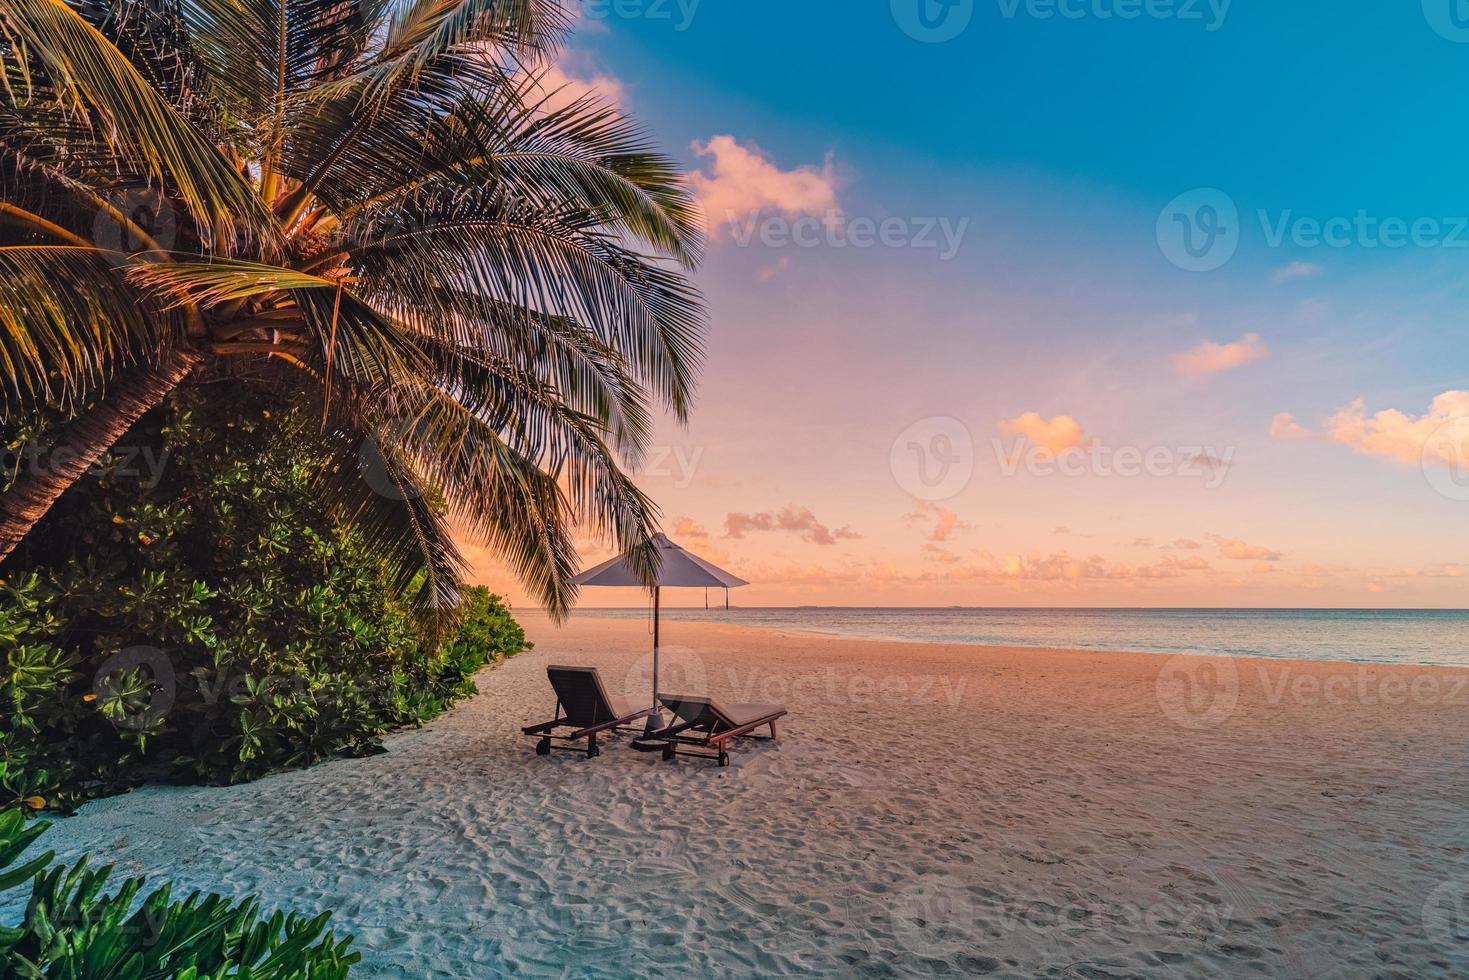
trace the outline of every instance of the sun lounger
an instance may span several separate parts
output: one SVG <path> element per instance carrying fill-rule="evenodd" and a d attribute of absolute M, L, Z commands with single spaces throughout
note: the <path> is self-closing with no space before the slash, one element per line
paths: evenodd
<path fill-rule="evenodd" d="M 524 734 L 541 737 L 535 748 L 538 755 L 547 755 L 554 749 L 585 752 L 588 758 L 599 756 L 598 738 L 600 734 L 629 729 L 629 725 L 652 714 L 652 707 L 635 709 L 625 699 L 608 693 L 595 667 L 549 666 L 546 672 L 557 697 L 556 717 L 551 721 L 522 729 Z M 557 744 L 558 742 L 575 743 L 586 738 L 585 749 L 575 744 Z M 569 733 L 557 734 L 564 729 L 570 729 Z"/>
<path fill-rule="evenodd" d="M 663 759 L 672 761 L 679 755 L 715 759 L 720 766 L 729 766 L 728 743 L 735 738 L 755 738 L 772 740 L 776 739 L 776 721 L 789 712 L 779 706 L 766 704 L 721 704 L 705 697 L 659 694 L 659 700 L 673 715 L 673 719 L 665 729 L 645 735 L 644 741 L 652 743 L 663 742 Z M 752 735 L 754 731 L 769 725 L 769 736 Z M 713 754 L 693 749 L 713 750 Z"/>

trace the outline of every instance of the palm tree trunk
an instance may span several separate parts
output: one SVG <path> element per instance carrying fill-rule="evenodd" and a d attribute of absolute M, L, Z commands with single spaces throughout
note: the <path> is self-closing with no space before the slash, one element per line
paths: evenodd
<path fill-rule="evenodd" d="M 0 562 L 5 559 L 66 490 L 72 485 L 149 410 L 159 404 L 188 374 L 202 357 L 192 351 L 174 350 L 156 365 L 138 366 L 119 373 L 109 381 L 103 401 L 68 425 L 61 439 L 45 457 L 22 461 L 23 470 L 9 489 L 0 494 Z"/>

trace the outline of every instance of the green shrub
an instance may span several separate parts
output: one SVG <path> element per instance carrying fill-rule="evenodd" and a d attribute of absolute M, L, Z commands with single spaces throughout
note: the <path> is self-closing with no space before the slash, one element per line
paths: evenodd
<path fill-rule="evenodd" d="M 377 752 L 382 733 L 422 722 L 475 690 L 469 676 L 486 662 L 524 649 L 524 636 L 500 601 L 483 590 L 467 590 L 453 626 L 439 642 L 430 642 L 356 533 L 334 524 L 310 487 L 321 465 L 311 446 L 320 420 L 307 410 L 275 411 L 243 384 L 224 403 L 186 389 L 138 423 L 121 446 L 65 495 L 0 570 L 0 804 L 69 808 L 89 797 L 122 791 L 151 778 L 233 783 L 331 757 Z M 45 444 L 43 424 L 26 435 Z"/>
<path fill-rule="evenodd" d="M 257 900 L 235 902 L 219 895 L 194 893 L 182 901 L 173 900 L 171 885 L 165 885 L 138 901 L 146 879 L 131 878 L 104 894 L 113 867 L 89 868 L 85 857 L 70 867 L 52 863 L 50 851 L 12 868 L 48 823 L 27 824 L 19 810 L 0 811 L 0 894 L 30 884 L 31 894 L 22 920 L 14 925 L 0 923 L 0 975 L 9 978 L 126 978 L 130 980 L 202 980 L 206 978 L 249 977 L 253 980 L 332 980 L 345 977 L 361 955 L 350 951 L 351 935 L 339 940 L 326 930 L 330 911 L 311 918 L 278 912 L 262 917 Z"/>

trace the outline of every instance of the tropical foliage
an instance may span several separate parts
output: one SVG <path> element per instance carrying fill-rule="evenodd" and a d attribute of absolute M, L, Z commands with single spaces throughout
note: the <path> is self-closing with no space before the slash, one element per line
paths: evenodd
<path fill-rule="evenodd" d="M 22 424 L 43 405 L 62 410 L 50 457 L 20 473 L 0 499 L 1 558 L 141 416 L 182 383 L 266 381 L 284 406 L 310 405 L 321 421 L 316 440 L 331 461 L 311 486 L 335 518 L 355 524 L 420 614 L 453 607 L 462 566 L 450 526 L 502 554 L 554 615 L 574 597 L 575 527 L 635 549 L 651 572 L 653 506 L 625 474 L 647 444 L 654 407 L 687 412 L 702 347 L 703 305 L 684 275 L 700 254 L 699 218 L 678 172 L 620 113 L 594 99 L 548 98 L 537 65 L 558 46 L 565 16 L 556 0 L 5 0 L 0 17 L 0 414 Z M 172 580 L 158 585 L 189 627 L 216 598 Z M 181 515 L 118 507 L 129 531 L 155 537 Z M 259 589 L 227 601 L 262 602 Z"/>
<path fill-rule="evenodd" d="M 471 675 L 484 664 L 525 648 L 524 634 L 501 603 L 482 589 L 466 591 L 436 636 L 423 633 L 390 575 L 357 529 L 336 524 L 313 488 L 326 461 L 316 444 L 320 417 L 305 407 L 281 409 L 278 391 L 236 387 L 227 401 L 192 387 L 175 393 L 144 419 L 67 493 L 12 556 L 0 601 L 0 804 L 68 808 L 89 797 L 121 791 L 153 777 L 230 783 L 331 757 L 373 752 L 384 731 L 426 720 L 475 690 Z M 36 424 L 11 436 L 17 444 L 49 446 L 57 430 L 38 415 Z"/>
<path fill-rule="evenodd" d="M 9 978 L 126 978 L 130 980 L 197 980 L 250 977 L 254 980 L 338 980 L 361 958 L 350 950 L 351 936 L 339 940 L 326 929 L 330 912 L 311 917 L 279 912 L 264 917 L 256 900 L 236 902 L 218 895 L 194 893 L 184 900 L 175 900 L 167 884 L 138 900 L 147 881 L 135 877 L 108 888 L 113 867 L 89 868 L 86 857 L 70 867 L 53 863 L 50 851 L 16 865 L 48 824 L 28 824 L 19 810 L 0 811 L 0 901 L 12 890 L 29 885 L 32 889 L 23 917 L 16 924 L 0 923 L 0 975 Z"/>

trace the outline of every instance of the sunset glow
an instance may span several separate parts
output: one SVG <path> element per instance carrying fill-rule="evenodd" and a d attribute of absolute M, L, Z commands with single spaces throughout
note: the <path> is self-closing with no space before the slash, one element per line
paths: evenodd
<path fill-rule="evenodd" d="M 788 11 L 781 32 L 766 33 L 722 5 L 701 5 L 689 30 L 648 18 L 607 22 L 591 14 L 562 61 L 572 78 L 601 79 L 689 165 L 712 238 L 699 278 L 714 318 L 698 409 L 687 428 L 667 422 L 637 477 L 663 508 L 664 527 L 756 583 L 738 597 L 746 605 L 1465 606 L 1469 594 L 1459 570 L 1469 537 L 1456 480 L 1468 481 L 1469 377 L 1463 365 L 1464 249 L 1454 247 L 1452 220 L 1469 202 L 1438 148 L 1459 112 L 1404 116 L 1386 65 L 1410 63 L 1424 80 L 1452 70 L 1462 52 L 1434 37 L 1415 9 L 1372 35 L 1341 36 L 1311 73 L 1338 78 L 1331 104 L 1352 107 L 1353 129 L 1320 118 L 1314 87 L 1195 70 L 1304 27 L 1305 12 L 1230 10 L 1230 31 L 1141 22 L 1115 34 L 1121 48 L 1079 42 L 1110 33 L 1100 24 L 995 18 L 985 7 L 941 59 L 870 12 L 837 27 L 816 12 Z M 972 446 L 972 474 L 951 496 L 919 500 L 891 470 L 893 441 L 926 419 L 957 419 Z M 1220 267 L 1194 272 L 1172 260 L 1170 202 L 1213 202 L 1216 189 L 1234 213 L 1232 252 Z M 782 53 L 833 28 L 860 43 L 885 72 L 836 71 L 828 44 L 801 60 Z M 520 599 L 514 580 L 487 558 L 475 564 L 480 579 Z M 1057 43 L 1067 47 L 1064 70 L 1029 71 Z M 925 82 L 897 99 L 887 78 L 911 73 Z M 640 596 L 592 594 L 583 605 L 638 605 Z M 1002 29 L 1010 41 L 998 56 L 981 39 Z M 1244 120 L 1261 138 L 1227 138 Z M 1382 153 L 1357 152 L 1362 130 Z M 1285 58 L 1279 69 L 1292 78 L 1306 69 Z M 589 562 L 611 552 L 586 541 Z"/>

